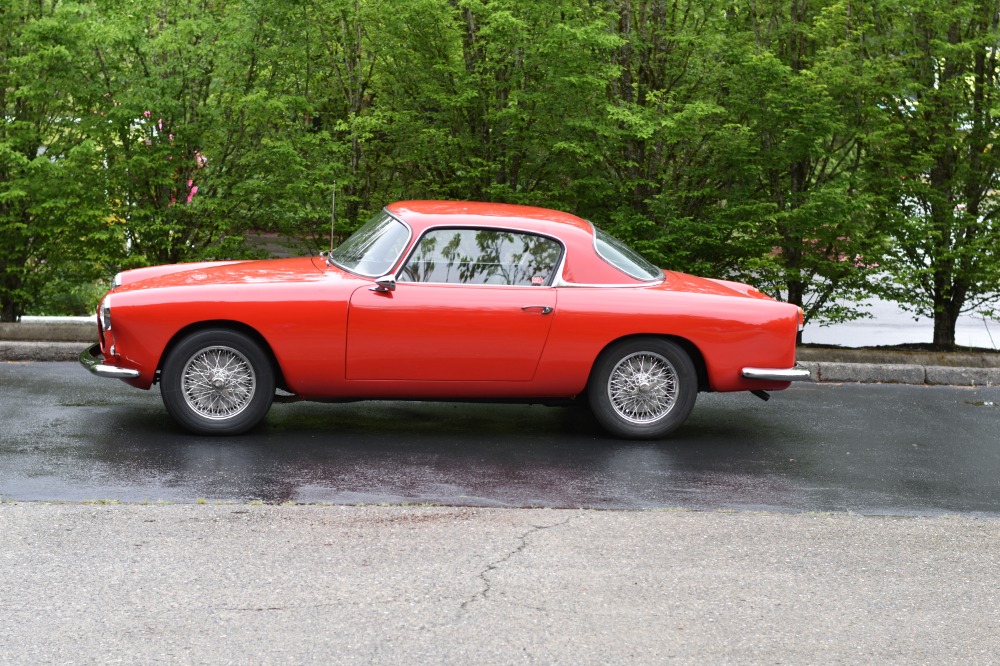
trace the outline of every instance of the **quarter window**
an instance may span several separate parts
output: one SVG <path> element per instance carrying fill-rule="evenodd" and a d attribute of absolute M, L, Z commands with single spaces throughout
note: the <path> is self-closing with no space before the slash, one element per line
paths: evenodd
<path fill-rule="evenodd" d="M 559 243 L 546 237 L 516 232 L 496 230 L 448 228 L 431 230 L 422 237 L 401 271 L 398 280 L 404 282 L 511 285 L 518 286 L 543 286 L 551 283 L 562 249 Z"/>
<path fill-rule="evenodd" d="M 594 226 L 595 232 L 595 248 L 599 256 L 609 263 L 628 275 L 639 280 L 650 281 L 661 279 L 664 273 L 658 268 L 645 259 L 634 250 L 616 238 Z"/>

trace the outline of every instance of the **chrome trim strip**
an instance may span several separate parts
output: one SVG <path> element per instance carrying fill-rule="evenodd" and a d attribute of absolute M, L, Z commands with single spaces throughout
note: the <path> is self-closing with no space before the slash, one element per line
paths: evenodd
<path fill-rule="evenodd" d="M 773 381 L 798 381 L 810 379 L 811 375 L 809 370 L 797 363 L 795 367 L 787 369 L 746 367 L 742 369 L 742 376 L 749 379 Z"/>
<path fill-rule="evenodd" d="M 596 284 L 567 282 L 561 279 L 557 281 L 551 286 L 565 288 L 647 288 L 661 285 L 665 282 L 665 278 L 652 282 L 630 283 L 602 283 Z"/>
<path fill-rule="evenodd" d="M 100 344 L 95 344 L 81 351 L 79 358 L 81 365 L 92 373 L 101 377 L 123 379 L 137 378 L 141 374 L 138 370 L 119 367 L 103 364 L 103 355 L 100 354 Z"/>

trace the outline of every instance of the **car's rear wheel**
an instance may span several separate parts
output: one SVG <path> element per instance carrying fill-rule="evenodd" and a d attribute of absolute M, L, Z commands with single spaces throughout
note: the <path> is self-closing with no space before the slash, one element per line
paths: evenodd
<path fill-rule="evenodd" d="M 698 392 L 697 375 L 693 362 L 684 349 L 672 341 L 650 337 L 623 340 L 612 345 L 601 354 L 595 363 L 588 388 L 589 401 L 593 412 L 600 424 L 612 435 L 632 439 L 653 439 L 662 437 L 677 429 L 688 417 L 694 405 Z"/>
<path fill-rule="evenodd" d="M 168 412 L 184 428 L 197 434 L 231 435 L 245 432 L 259 423 L 269 410 L 275 391 L 275 374 L 268 356 L 257 342 L 243 333 L 224 329 L 210 329 L 194 333 L 185 338 L 171 351 L 162 368 L 160 384 L 162 398 Z"/>

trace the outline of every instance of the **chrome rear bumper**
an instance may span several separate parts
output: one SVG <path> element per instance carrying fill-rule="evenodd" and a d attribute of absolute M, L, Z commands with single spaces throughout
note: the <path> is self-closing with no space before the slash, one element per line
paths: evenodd
<path fill-rule="evenodd" d="M 742 371 L 742 377 L 750 379 L 772 381 L 798 381 L 810 379 L 810 371 L 797 363 L 795 367 L 786 369 L 746 367 Z"/>
<path fill-rule="evenodd" d="M 140 374 L 139 370 L 118 367 L 104 364 L 103 362 L 104 358 L 100 351 L 100 344 L 95 344 L 81 351 L 79 358 L 81 365 L 94 374 L 101 377 L 124 379 L 138 378 Z"/>

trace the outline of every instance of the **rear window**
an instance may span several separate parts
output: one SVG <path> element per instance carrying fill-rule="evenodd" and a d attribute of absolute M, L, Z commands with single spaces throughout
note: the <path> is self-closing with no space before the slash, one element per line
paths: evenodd
<path fill-rule="evenodd" d="M 595 248 L 598 254 L 606 261 L 633 278 L 645 281 L 653 281 L 662 279 L 663 275 L 661 270 L 645 259 L 634 250 L 616 238 L 594 226 L 595 234 Z"/>

